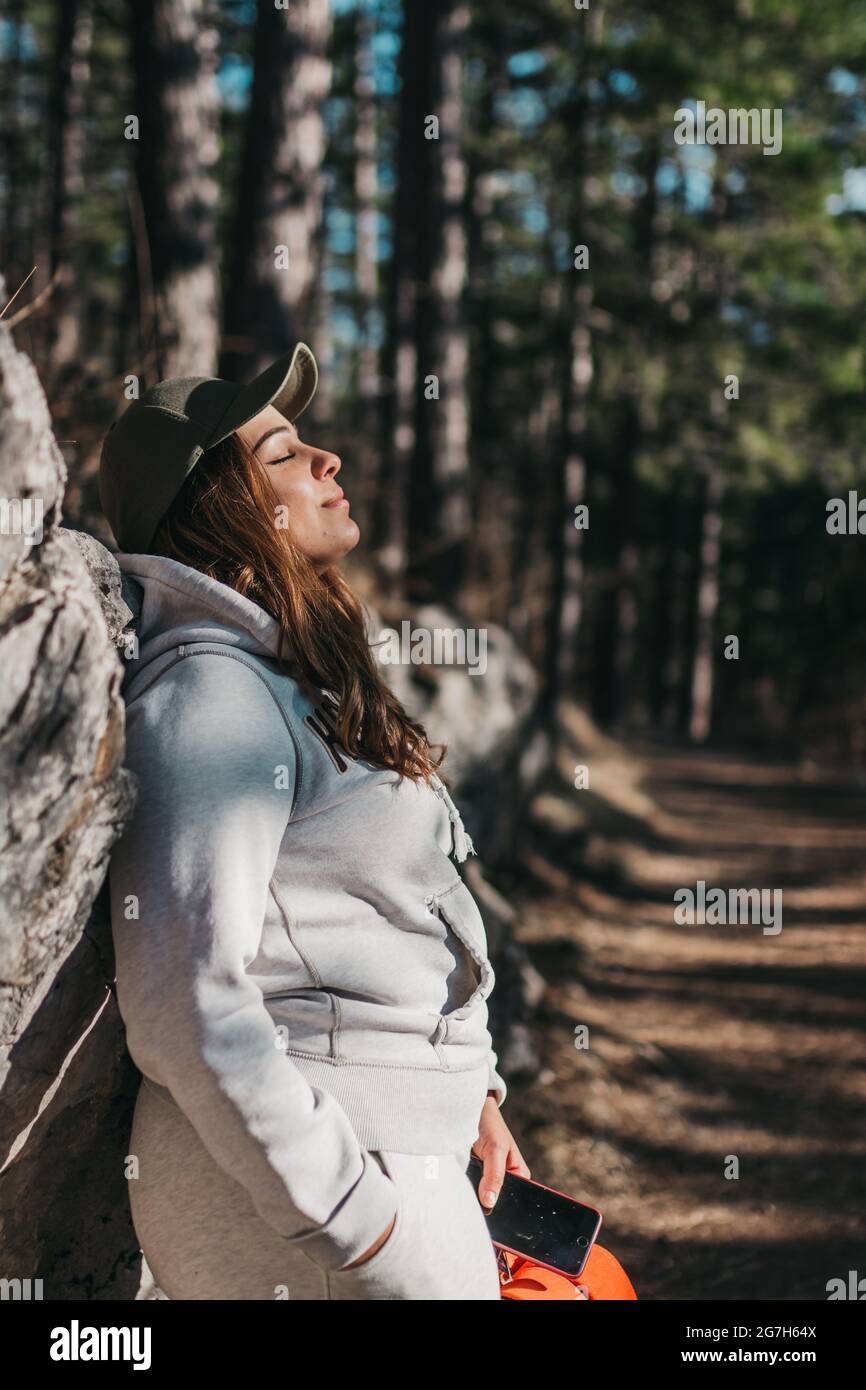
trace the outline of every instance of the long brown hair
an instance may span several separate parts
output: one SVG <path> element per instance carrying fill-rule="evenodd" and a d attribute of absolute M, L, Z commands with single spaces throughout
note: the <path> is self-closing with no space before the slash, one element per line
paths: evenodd
<path fill-rule="evenodd" d="M 337 736 L 347 753 L 393 769 L 414 780 L 427 780 L 446 755 L 442 744 L 435 759 L 423 725 L 413 721 L 382 678 L 371 655 L 361 603 L 334 566 L 319 573 L 292 541 L 289 530 L 276 525 L 277 495 L 246 444 L 234 434 L 204 453 L 162 520 L 150 547 L 151 553 L 167 556 L 206 574 L 254 600 L 276 620 L 280 628 L 278 661 L 282 669 L 297 678 L 299 671 L 309 691 L 321 692 L 332 702 Z"/>

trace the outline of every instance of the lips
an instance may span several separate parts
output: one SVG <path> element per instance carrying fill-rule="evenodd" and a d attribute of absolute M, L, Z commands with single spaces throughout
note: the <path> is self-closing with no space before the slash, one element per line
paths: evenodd
<path fill-rule="evenodd" d="M 338 491 L 327 501 L 323 503 L 323 507 L 332 508 L 342 505 L 349 506 L 348 502 L 345 498 L 342 489 L 338 489 Z"/>

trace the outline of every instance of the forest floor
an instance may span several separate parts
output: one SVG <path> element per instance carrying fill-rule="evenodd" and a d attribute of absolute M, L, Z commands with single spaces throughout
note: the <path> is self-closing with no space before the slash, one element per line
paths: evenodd
<path fill-rule="evenodd" d="M 598 819 L 573 810 L 590 792 L 561 789 L 543 799 L 541 823 L 509 888 L 520 915 L 517 933 L 547 988 L 530 1027 L 544 1064 L 540 1079 L 511 1082 L 506 1117 L 536 1178 L 598 1206 L 605 1216 L 601 1241 L 623 1261 L 641 1299 L 827 1299 L 827 1280 L 866 1273 L 866 787 L 853 776 L 737 755 L 636 742 L 608 746 L 607 785 L 629 784 L 615 809 L 597 833 Z M 760 925 L 678 926 L 673 921 L 673 892 L 703 879 L 709 886 L 783 889 L 783 927 L 777 935 L 764 934 Z M 574 1046 L 577 1026 L 588 1025 L 589 1048 Z M 739 1177 L 725 1177 L 730 1155 L 739 1161 Z"/>

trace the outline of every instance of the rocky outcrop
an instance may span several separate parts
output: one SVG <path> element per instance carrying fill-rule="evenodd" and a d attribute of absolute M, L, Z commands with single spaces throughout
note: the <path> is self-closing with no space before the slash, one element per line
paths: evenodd
<path fill-rule="evenodd" d="M 58 527 L 66 473 L 36 372 L 0 323 L 0 698 L 0 903 L 0 1278 L 42 1278 L 44 1298 L 133 1298 L 138 1285 L 135 1242 L 129 1218 L 123 1162 L 130 1098 L 136 1088 L 113 995 L 110 936 L 100 894 L 111 848 L 133 803 L 132 778 L 122 768 L 124 718 L 120 689 L 122 665 L 115 647 L 128 615 L 110 580 L 111 559 L 103 549 Z M 105 566 L 103 603 L 88 574 L 87 555 L 95 569 Z"/>

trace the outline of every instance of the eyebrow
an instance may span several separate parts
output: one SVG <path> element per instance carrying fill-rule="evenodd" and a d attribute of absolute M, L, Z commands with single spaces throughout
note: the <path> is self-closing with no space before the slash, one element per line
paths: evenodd
<path fill-rule="evenodd" d="M 274 427 L 264 433 L 254 447 L 252 452 L 256 453 L 265 442 L 270 438 L 275 435 L 289 432 L 293 428 L 289 425 L 282 425 L 284 426 Z"/>

